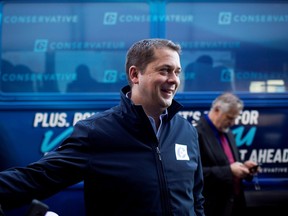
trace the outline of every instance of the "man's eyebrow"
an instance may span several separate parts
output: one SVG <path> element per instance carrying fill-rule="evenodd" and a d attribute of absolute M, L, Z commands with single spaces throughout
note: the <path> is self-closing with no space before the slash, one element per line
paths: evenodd
<path fill-rule="evenodd" d="M 159 66 L 160 67 L 165 67 L 170 68 L 174 68 L 174 66 L 168 64 L 164 64 Z M 176 67 L 176 70 L 180 70 L 181 72 L 182 68 L 180 67 Z"/>

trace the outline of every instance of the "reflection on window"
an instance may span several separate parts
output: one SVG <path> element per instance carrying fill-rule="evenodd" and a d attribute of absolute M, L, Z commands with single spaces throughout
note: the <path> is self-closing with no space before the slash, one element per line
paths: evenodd
<path fill-rule="evenodd" d="M 187 52 L 183 51 L 183 62 L 187 64 L 184 68 L 184 74 L 185 78 L 184 85 L 184 91 L 230 91 L 236 90 L 234 85 L 235 79 L 234 63 L 235 61 L 233 52 L 223 51 L 209 51 L 203 52 L 199 51 Z"/>
<path fill-rule="evenodd" d="M 265 81 L 255 81 L 251 82 L 250 87 L 250 92 L 255 93 L 267 92 L 272 93 L 281 92 L 285 92 L 285 82 L 282 80 L 269 80 Z"/>

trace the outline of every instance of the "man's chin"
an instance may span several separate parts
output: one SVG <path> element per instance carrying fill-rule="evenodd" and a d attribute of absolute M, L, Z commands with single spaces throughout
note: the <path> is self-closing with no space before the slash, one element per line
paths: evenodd
<path fill-rule="evenodd" d="M 163 107 L 164 105 L 167 109 L 172 103 L 172 99 L 165 99 L 161 102 L 163 102 Z"/>

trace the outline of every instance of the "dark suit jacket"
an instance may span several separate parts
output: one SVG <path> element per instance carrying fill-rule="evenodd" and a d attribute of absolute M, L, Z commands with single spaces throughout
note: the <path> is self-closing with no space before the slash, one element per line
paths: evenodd
<path fill-rule="evenodd" d="M 199 143 L 202 163 L 204 176 L 204 189 L 203 194 L 205 198 L 205 210 L 206 216 L 218 216 L 231 215 L 232 208 L 234 200 L 233 177 L 228 159 L 223 150 L 221 145 L 218 140 L 213 130 L 209 124 L 206 118 L 202 117 L 198 123 L 196 127 L 198 134 Z M 228 140 L 233 154 L 236 161 L 240 161 L 239 153 L 236 144 L 234 136 L 230 130 L 227 135 Z M 243 189 L 243 185 L 241 185 L 240 201 L 241 205 L 245 204 Z"/>

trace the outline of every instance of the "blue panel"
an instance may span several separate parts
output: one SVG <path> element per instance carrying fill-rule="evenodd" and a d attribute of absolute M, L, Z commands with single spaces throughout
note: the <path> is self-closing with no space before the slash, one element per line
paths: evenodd
<path fill-rule="evenodd" d="M 182 58 L 182 63 L 185 73 L 182 90 L 187 91 L 213 91 L 266 92 L 283 92 L 287 91 L 288 81 L 287 66 L 288 50 L 288 22 L 287 18 L 288 4 L 269 3 L 205 3 L 185 2 L 187 3 L 167 3 L 167 15 L 170 20 L 166 22 L 166 37 L 179 42 L 182 46 L 184 50 Z"/>
<path fill-rule="evenodd" d="M 144 38 L 156 37 L 167 38 L 180 43 L 183 49 L 181 60 L 183 70 L 182 85 L 176 99 L 184 105 L 184 110 L 180 113 L 192 124 L 208 110 L 211 102 L 221 91 L 236 91 L 244 101 L 246 107 L 233 130 L 243 159 L 252 159 L 262 164 L 262 171 L 254 182 L 246 184 L 248 190 L 255 190 L 256 183 L 260 185 L 262 192 L 276 190 L 287 191 L 288 175 L 288 149 L 287 145 L 288 111 L 287 89 L 288 75 L 288 34 L 287 3 L 239 3 L 224 3 L 220 1 L 173 1 L 84 1 L 30 1 L 24 4 L 19 0 L 13 2 L 7 1 L 2 8 L 3 13 L 1 27 L 0 116 L 0 170 L 13 166 L 24 166 L 39 159 L 44 153 L 57 148 L 63 139 L 71 133 L 73 124 L 81 119 L 114 106 L 119 100 L 119 89 L 126 84 L 125 61 L 126 51 L 134 42 Z M 84 215 L 83 184 L 79 183 L 44 201 L 61 216 Z M 24 215 L 27 206 L 7 212 L 8 216 Z M 284 81 L 282 84 L 268 83 L 272 80 Z"/>
<path fill-rule="evenodd" d="M 26 93 L 58 93 L 83 92 L 87 93 L 108 92 L 118 92 L 121 87 L 127 84 L 125 70 L 125 55 L 127 50 L 134 42 L 144 38 L 151 38 L 149 16 L 150 8 L 147 3 L 110 3 L 22 3 L 5 4 L 3 10 L 2 60 L 1 81 L 1 89 L 4 94 L 11 93 L 19 95 Z"/>

